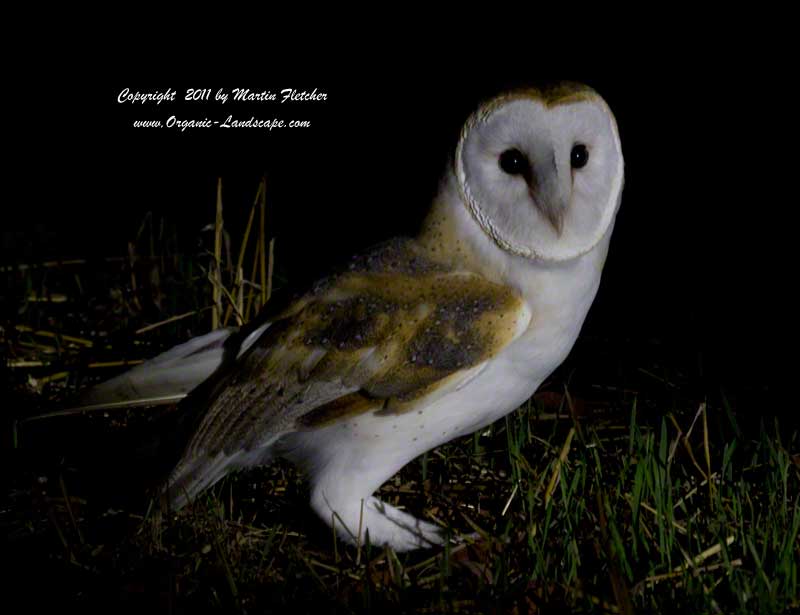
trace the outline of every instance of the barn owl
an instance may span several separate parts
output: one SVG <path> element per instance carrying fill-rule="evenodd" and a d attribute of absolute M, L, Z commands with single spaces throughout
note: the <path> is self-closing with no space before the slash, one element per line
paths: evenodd
<path fill-rule="evenodd" d="M 134 403 L 137 398 L 173 400 L 186 396 L 179 411 L 190 417 L 188 445 L 163 486 L 163 494 L 178 509 L 228 473 L 283 457 L 299 465 L 309 476 L 312 508 L 345 541 L 389 545 L 399 552 L 443 543 L 443 529 L 379 500 L 372 493 L 408 462 L 442 443 L 478 430 L 519 407 L 569 354 L 598 288 L 623 187 L 623 159 L 616 121 L 604 100 L 586 85 L 562 84 L 550 88 L 513 91 L 488 100 L 467 120 L 422 229 L 416 237 L 391 240 L 356 257 L 340 271 L 282 305 L 267 307 L 257 320 L 237 331 L 219 330 L 194 339 L 90 391 L 86 401 L 97 404 Z"/>

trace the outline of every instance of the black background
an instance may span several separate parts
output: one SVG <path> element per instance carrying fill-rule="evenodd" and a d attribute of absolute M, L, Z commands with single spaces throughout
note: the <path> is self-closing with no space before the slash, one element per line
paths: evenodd
<path fill-rule="evenodd" d="M 710 382 L 773 388 L 779 381 L 793 316 L 790 298 L 796 277 L 790 256 L 792 203 L 786 189 L 798 160 L 775 146 L 786 131 L 790 100 L 768 57 L 718 50 L 643 59 L 632 48 L 600 69 L 576 65 L 513 68 L 497 62 L 452 69 L 439 60 L 375 62 L 319 68 L 312 63 L 294 66 L 273 57 L 267 68 L 242 71 L 208 70 L 150 72 L 141 68 L 112 68 L 66 62 L 15 74 L 13 109 L 7 119 L 13 160 L 3 210 L 3 260 L 20 262 L 38 258 L 122 255 L 147 211 L 171 220 L 190 238 L 213 220 L 217 176 L 223 179 L 226 221 L 234 231 L 246 218 L 261 174 L 267 173 L 271 233 L 277 237 L 277 264 L 292 281 L 319 273 L 359 249 L 393 235 L 413 233 L 434 193 L 464 119 L 481 100 L 509 87 L 557 79 L 581 81 L 593 86 L 607 101 L 617 117 L 626 161 L 626 185 L 601 289 L 586 329 L 612 340 L 655 340 L 702 366 L 697 372 Z M 328 101 L 288 103 L 184 103 L 186 88 L 237 88 L 278 91 L 286 87 L 327 92 Z M 182 119 L 271 118 L 311 120 L 310 129 L 237 129 L 132 129 L 133 119 L 166 119 L 173 114 Z M 117 103 L 122 88 L 143 91 L 175 89 L 179 102 L 141 105 Z"/>

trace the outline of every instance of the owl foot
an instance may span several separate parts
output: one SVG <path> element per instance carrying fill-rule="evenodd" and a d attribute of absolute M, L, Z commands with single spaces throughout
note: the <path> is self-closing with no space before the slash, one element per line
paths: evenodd
<path fill-rule="evenodd" d="M 339 537 L 353 545 L 364 545 L 368 534 L 370 544 L 380 546 L 389 546 L 399 552 L 445 544 L 446 538 L 444 529 L 434 524 L 418 519 L 372 496 L 357 502 L 333 502 L 320 492 L 312 495 L 312 507 L 328 524 L 334 526 Z"/>

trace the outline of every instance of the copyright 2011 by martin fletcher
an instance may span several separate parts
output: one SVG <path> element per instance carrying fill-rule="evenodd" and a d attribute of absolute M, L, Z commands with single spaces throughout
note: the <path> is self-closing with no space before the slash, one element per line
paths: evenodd
<path fill-rule="evenodd" d="M 166 112 L 164 117 L 132 120 L 133 128 L 169 129 L 184 132 L 190 130 L 216 128 L 227 129 L 234 128 L 257 129 L 269 131 L 286 128 L 312 128 L 310 119 L 284 117 L 285 104 L 294 110 L 307 105 L 323 103 L 328 100 L 328 92 L 319 89 L 305 90 L 286 88 L 280 90 L 239 88 L 228 89 L 192 88 L 179 91 L 171 88 L 164 90 L 138 90 L 124 87 L 117 95 L 117 104 L 146 107 L 167 108 L 178 103 L 184 103 L 179 114 Z M 193 114 L 187 104 L 196 105 L 199 113 L 203 107 L 231 105 L 236 103 L 264 104 L 264 114 L 204 113 Z"/>

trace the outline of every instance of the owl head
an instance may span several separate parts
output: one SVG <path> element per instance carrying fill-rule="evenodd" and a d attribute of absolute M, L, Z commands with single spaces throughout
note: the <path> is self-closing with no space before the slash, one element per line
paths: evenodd
<path fill-rule="evenodd" d="M 550 261 L 570 260 L 588 252 L 602 239 L 611 225 L 619 205 L 623 182 L 623 158 L 616 122 L 608 106 L 598 94 L 585 85 L 561 84 L 552 88 L 519 90 L 497 97 L 482 105 L 465 123 L 455 155 L 455 173 L 461 197 L 482 229 L 504 250 L 531 259 Z"/>

